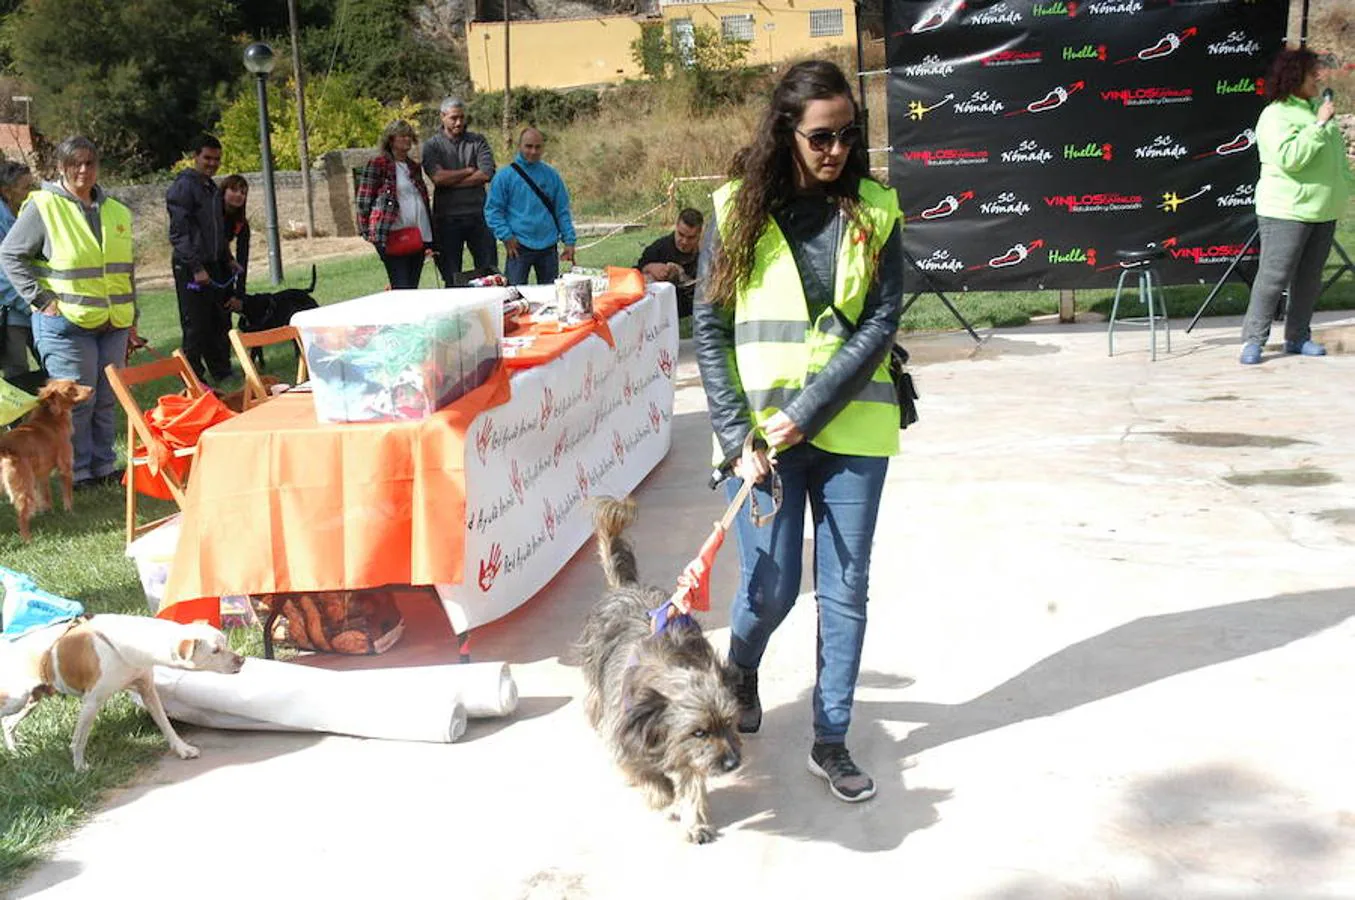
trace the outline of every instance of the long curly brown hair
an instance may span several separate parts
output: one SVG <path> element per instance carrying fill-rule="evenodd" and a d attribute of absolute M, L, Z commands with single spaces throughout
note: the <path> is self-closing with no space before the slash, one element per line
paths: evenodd
<path fill-rule="evenodd" d="M 1294 94 L 1302 85 L 1309 73 L 1319 67 L 1320 59 L 1314 52 L 1305 48 L 1285 48 L 1279 52 L 1272 62 L 1263 88 L 1265 99 L 1271 101 L 1284 99 Z"/>
<path fill-rule="evenodd" d="M 722 236 L 722 246 L 714 261 L 713 274 L 706 295 L 709 302 L 719 305 L 732 304 L 737 291 L 747 283 L 754 266 L 754 250 L 772 215 L 796 194 L 794 133 L 809 102 L 843 96 L 851 100 L 855 116 L 860 113 L 847 76 L 832 62 L 813 60 L 794 64 L 775 86 L 768 109 L 760 121 L 749 144 L 734 153 L 728 177 L 741 180 Z M 871 178 L 867 150 L 862 139 L 850 148 L 840 177 L 822 187 L 851 220 L 860 225 L 858 191 L 861 180 Z"/>

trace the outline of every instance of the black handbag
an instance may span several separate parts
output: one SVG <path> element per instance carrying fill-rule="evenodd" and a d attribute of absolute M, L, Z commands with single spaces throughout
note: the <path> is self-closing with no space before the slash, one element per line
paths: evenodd
<path fill-rule="evenodd" d="M 908 351 L 897 343 L 893 343 L 889 351 L 888 370 L 895 392 L 900 414 L 900 429 L 905 429 L 919 420 L 916 403 L 919 398 L 911 375 L 906 369 L 909 359 Z M 830 304 L 835 315 L 849 334 L 854 334 L 858 328 L 834 304 Z"/>

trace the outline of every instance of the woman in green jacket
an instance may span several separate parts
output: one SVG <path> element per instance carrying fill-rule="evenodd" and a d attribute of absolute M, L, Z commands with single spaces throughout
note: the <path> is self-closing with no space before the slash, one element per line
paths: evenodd
<path fill-rule="evenodd" d="M 1331 99 L 1319 99 L 1320 62 L 1314 53 L 1303 48 L 1282 50 L 1272 65 L 1265 87 L 1269 101 L 1256 126 L 1261 171 L 1255 194 L 1260 246 L 1259 266 L 1243 327 L 1242 365 L 1259 364 L 1281 294 L 1287 287 L 1289 296 L 1285 325 L 1284 353 L 1325 356 L 1325 347 L 1311 339 L 1310 321 L 1321 286 L 1322 271 L 1333 241 L 1336 221 L 1346 205 L 1352 180 L 1342 134 L 1333 119 L 1334 109 Z"/>

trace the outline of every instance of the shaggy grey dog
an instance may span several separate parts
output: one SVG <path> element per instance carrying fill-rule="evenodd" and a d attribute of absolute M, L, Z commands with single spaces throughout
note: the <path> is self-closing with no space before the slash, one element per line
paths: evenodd
<path fill-rule="evenodd" d="M 741 741 L 736 729 L 737 709 L 730 673 L 693 620 L 679 617 L 660 633 L 653 635 L 648 611 L 663 605 L 669 595 L 657 588 L 639 585 L 634 551 L 621 534 L 637 515 L 633 500 L 600 499 L 594 517 L 599 554 L 610 589 L 590 611 L 577 646 L 587 684 L 585 707 L 589 721 L 606 742 L 629 781 L 643 790 L 651 807 L 660 811 L 677 803 L 674 812 L 690 842 L 705 843 L 714 839 L 715 831 L 708 823 L 707 778 L 735 770 L 741 763 Z"/>

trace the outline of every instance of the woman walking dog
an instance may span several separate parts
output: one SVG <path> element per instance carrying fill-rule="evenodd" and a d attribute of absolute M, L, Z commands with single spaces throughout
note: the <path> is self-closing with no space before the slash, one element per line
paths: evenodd
<path fill-rule="evenodd" d="M 889 457 L 898 451 L 899 412 L 886 362 L 898 327 L 903 277 L 899 206 L 894 191 L 871 179 L 856 103 L 845 75 L 832 63 L 813 61 L 794 65 L 782 78 L 749 144 L 735 155 L 730 181 L 715 192 L 715 216 L 704 237 L 694 317 L 694 339 L 717 442 L 716 465 L 734 475 L 725 484 L 731 500 L 746 478 L 759 483 L 753 495 L 761 509 L 771 508 L 779 481 L 781 510 L 767 527 L 757 528 L 746 515 L 736 521 L 742 579 L 731 610 L 730 658 L 738 677 L 739 731 L 756 732 L 762 723 L 756 676 L 764 649 L 799 594 L 805 508 L 814 522 L 815 584 L 819 623 L 810 771 L 826 780 L 834 796 L 855 803 L 873 797 L 876 784 L 855 763 L 845 745 L 865 631 L 871 545 Z M 766 440 L 743 446 L 750 430 Z M 776 449 L 774 471 L 767 447 Z"/>

